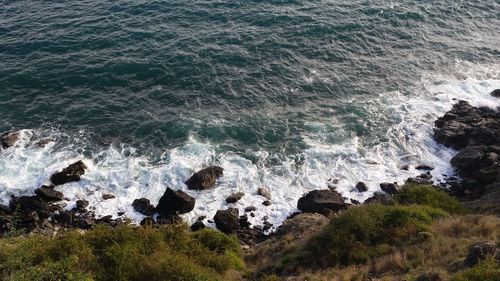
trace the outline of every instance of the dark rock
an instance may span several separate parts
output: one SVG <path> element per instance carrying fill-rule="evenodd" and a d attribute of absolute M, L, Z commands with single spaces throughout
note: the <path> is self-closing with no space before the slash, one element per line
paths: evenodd
<path fill-rule="evenodd" d="M 246 193 L 240 192 L 233 194 L 228 197 L 225 201 L 228 203 L 235 203 L 241 199 L 245 194 Z"/>
<path fill-rule="evenodd" d="M 433 184 L 432 176 L 429 171 L 416 177 L 410 178 L 408 178 L 406 182 L 409 183 L 420 184 L 424 184 L 428 185 Z"/>
<path fill-rule="evenodd" d="M 175 191 L 169 188 L 168 187 L 163 195 L 160 199 L 158 204 L 156 207 L 156 211 L 162 216 L 166 217 L 170 217 L 174 215 L 179 214 L 187 213 L 193 210 L 195 205 L 195 198 L 182 191 Z"/>
<path fill-rule="evenodd" d="M 126 213 L 122 211 L 118 212 L 117 213 L 118 216 L 122 216 Z"/>
<path fill-rule="evenodd" d="M 304 196 L 299 199 L 297 205 L 298 209 L 305 213 L 319 213 L 325 215 L 329 215 L 345 209 L 349 206 L 344 200 L 340 194 L 334 191 L 328 190 L 315 190 L 308 193 Z"/>
<path fill-rule="evenodd" d="M 214 217 L 214 221 L 216 225 L 217 229 L 225 233 L 232 233 L 237 232 L 235 231 L 239 229 L 239 213 L 238 209 L 234 208 L 230 208 L 226 210 L 221 210 L 217 211 L 215 216 Z"/>
<path fill-rule="evenodd" d="M 53 174 L 50 178 L 51 182 L 55 185 L 60 185 L 71 182 L 78 181 L 79 181 L 81 176 L 84 175 L 86 167 L 84 163 L 80 160 L 72 164 L 65 168 L 60 172 Z"/>
<path fill-rule="evenodd" d="M 12 211 L 10 207 L 2 204 L 0 204 L 0 216 L 3 216 L 8 215 L 12 213 Z"/>
<path fill-rule="evenodd" d="M 223 175 L 223 168 L 216 166 L 211 166 L 201 170 L 192 175 L 185 183 L 188 187 L 188 189 L 197 190 L 204 190 L 214 188 L 216 183 L 216 180 Z"/>
<path fill-rule="evenodd" d="M 496 89 L 494 90 L 489 94 L 494 97 L 500 98 L 500 89 Z"/>
<path fill-rule="evenodd" d="M 135 211 L 146 216 L 152 216 L 155 212 L 155 207 L 151 204 L 149 199 L 143 198 L 139 198 L 141 199 L 135 199 L 132 204 L 133 207 Z"/>
<path fill-rule="evenodd" d="M 13 218 L 10 216 L 0 216 L 0 234 L 7 232 L 8 232 L 12 229 L 14 225 L 13 222 Z"/>
<path fill-rule="evenodd" d="M 262 202 L 262 205 L 266 206 L 270 206 L 271 205 L 271 201 L 267 200 L 266 200 Z"/>
<path fill-rule="evenodd" d="M 267 221 L 266 220 L 263 224 L 263 230 L 266 231 L 272 228 L 273 224 L 272 224 Z"/>
<path fill-rule="evenodd" d="M 408 171 L 410 167 L 410 166 L 406 164 L 406 165 L 401 166 L 400 169 L 406 171 Z"/>
<path fill-rule="evenodd" d="M 368 185 L 367 187 L 366 183 L 362 182 L 358 182 L 356 185 L 356 189 L 360 192 L 366 192 L 368 189 Z"/>
<path fill-rule="evenodd" d="M 155 221 L 153 217 L 148 216 L 148 217 L 143 218 L 140 223 L 141 226 L 151 226 L 155 224 Z"/>
<path fill-rule="evenodd" d="M 45 139 L 38 141 L 35 145 L 37 146 L 35 147 L 42 148 L 44 147 L 48 144 L 54 140 L 51 139 Z"/>
<path fill-rule="evenodd" d="M 422 273 L 414 280 L 417 281 L 442 281 L 446 280 L 438 273 Z"/>
<path fill-rule="evenodd" d="M 248 220 L 248 216 L 247 215 L 243 215 L 239 217 L 239 225 L 240 229 L 244 228 L 248 228 L 252 225 L 251 224 Z"/>
<path fill-rule="evenodd" d="M 499 158 L 498 154 L 494 152 L 488 152 L 483 158 L 481 164 L 481 166 L 485 167 L 486 166 L 490 166 L 495 164 L 498 162 Z"/>
<path fill-rule="evenodd" d="M 473 147 L 468 147 L 459 151 L 459 153 L 452 158 L 450 162 L 454 168 L 463 169 L 475 170 L 479 168 L 480 166 L 481 160 L 484 156 L 484 152 L 480 150 Z"/>
<path fill-rule="evenodd" d="M 84 200 L 81 199 L 76 201 L 76 210 L 79 211 L 83 211 L 89 206 L 89 202 L 85 200 Z"/>
<path fill-rule="evenodd" d="M 112 223 L 112 217 L 111 215 L 108 215 L 104 216 L 96 220 L 97 223 L 110 224 Z"/>
<path fill-rule="evenodd" d="M 9 132 L 0 136 L 0 141 L 1 147 L 5 149 L 14 146 L 20 139 L 20 132 Z"/>
<path fill-rule="evenodd" d="M 421 164 L 422 165 L 417 165 L 419 166 L 415 167 L 415 169 L 420 170 L 425 170 L 429 171 L 434 170 L 434 167 L 429 165 Z"/>
<path fill-rule="evenodd" d="M 12 211 L 21 216 L 33 217 L 33 212 L 35 212 L 39 219 L 45 219 L 49 217 L 52 212 L 50 207 L 48 203 L 37 196 L 23 196 L 19 197 L 13 197 L 10 202 L 9 206 Z"/>
<path fill-rule="evenodd" d="M 373 196 L 373 197 L 367 199 L 364 203 L 367 204 L 374 203 L 378 203 L 384 205 L 392 205 L 396 204 L 396 203 L 393 198 L 389 195 L 385 193 L 377 192 L 375 192 Z"/>
<path fill-rule="evenodd" d="M 263 241 L 267 238 L 267 234 L 266 236 L 262 228 L 255 227 L 253 228 L 240 228 L 237 232 L 237 236 L 239 241 L 243 244 L 251 246 L 254 246 L 259 243 Z"/>
<path fill-rule="evenodd" d="M 271 194 L 269 190 L 265 188 L 261 187 L 259 189 L 258 187 L 257 194 L 266 198 L 269 200 L 271 199 Z"/>
<path fill-rule="evenodd" d="M 116 196 L 110 193 L 103 193 L 102 195 L 102 199 L 104 200 L 108 200 L 116 198 L 114 197 Z"/>
<path fill-rule="evenodd" d="M 248 206 L 250 207 L 247 207 L 243 210 L 246 212 L 251 212 L 256 211 L 256 207 L 252 206 Z"/>
<path fill-rule="evenodd" d="M 44 186 L 41 187 L 36 189 L 35 189 L 34 193 L 40 197 L 41 198 L 47 201 L 60 201 L 64 199 L 64 194 L 52 188 Z"/>
<path fill-rule="evenodd" d="M 464 261 L 464 266 L 467 267 L 472 267 L 476 265 L 481 261 L 485 260 L 486 258 L 490 256 L 494 256 L 497 250 L 494 242 L 481 242 L 473 245 L 469 248 L 469 252 L 465 260 Z"/>
<path fill-rule="evenodd" d="M 351 204 L 355 205 L 359 205 L 361 203 L 359 201 L 354 199 L 350 199 Z"/>
<path fill-rule="evenodd" d="M 397 184 L 393 183 L 382 183 L 381 182 L 380 187 L 385 193 L 392 195 L 395 194 L 399 191 Z"/>
<path fill-rule="evenodd" d="M 198 231 L 206 227 L 204 223 L 201 221 L 199 220 L 197 221 L 191 225 L 191 229 L 194 233 L 194 231 Z"/>

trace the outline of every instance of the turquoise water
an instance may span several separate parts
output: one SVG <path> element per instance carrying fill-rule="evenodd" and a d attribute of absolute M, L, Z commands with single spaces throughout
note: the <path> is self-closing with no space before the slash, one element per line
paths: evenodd
<path fill-rule="evenodd" d="M 183 181 L 192 171 L 209 164 L 224 164 L 227 172 L 218 194 L 195 194 L 207 207 L 197 209 L 194 214 L 210 214 L 224 205 L 222 197 L 241 189 L 248 194 L 237 207 L 259 203 L 260 198 L 250 195 L 258 186 L 266 186 L 276 194 L 275 204 L 260 214 L 274 216 L 276 221 L 295 209 L 294 201 L 305 191 L 325 187 L 332 178 L 340 179 L 340 189 L 346 196 L 362 200 L 367 196 L 354 193 L 352 189 L 358 180 L 369 181 L 370 193 L 378 190 L 378 180 L 399 180 L 416 172 L 401 173 L 397 166 L 409 162 L 433 162 L 438 168 L 435 175 L 450 172 L 445 160 L 452 152 L 437 153 L 436 146 L 429 138 L 433 118 L 444 112 L 456 97 L 473 100 L 499 86 L 500 44 L 500 2 L 493 1 L 273 1 L 85 1 L 1 1 L 0 9 L 0 131 L 27 129 L 24 143 L 48 137 L 55 142 L 42 150 L 21 146 L 5 152 L 0 161 L 0 196 L 5 202 L 11 194 L 29 194 L 53 172 L 74 159 L 85 158 L 92 168 L 85 180 L 68 188 L 71 199 L 95 196 L 94 204 L 98 210 L 128 210 L 132 197 L 146 196 L 156 201 L 167 185 L 184 189 Z M 98 195 L 106 190 L 123 195 L 115 202 L 101 202 Z M 495 102 L 481 96 L 480 103 L 491 105 Z"/>

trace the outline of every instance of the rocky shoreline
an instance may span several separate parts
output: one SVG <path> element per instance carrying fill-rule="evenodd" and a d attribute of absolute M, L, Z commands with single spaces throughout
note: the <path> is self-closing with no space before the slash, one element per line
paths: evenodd
<path fill-rule="evenodd" d="M 500 215 L 500 111 L 487 108 L 476 108 L 463 101 L 458 101 L 453 108 L 435 122 L 434 140 L 439 143 L 459 151 L 450 163 L 456 171 L 457 177 L 451 177 L 445 182 L 439 183 L 439 188 L 445 188 L 452 194 L 462 199 L 468 207 L 476 211 L 487 211 Z M 35 195 L 29 196 L 12 197 L 8 206 L 0 205 L 0 236 L 39 233 L 51 236 L 64 229 L 88 229 L 97 224 L 115 226 L 130 222 L 123 214 L 118 214 L 121 218 L 115 219 L 110 215 L 99 218 L 89 209 L 89 202 L 82 200 L 76 201 L 76 206 L 70 210 L 64 210 L 64 194 L 54 188 L 70 182 L 79 181 L 87 168 L 82 161 L 78 161 L 51 175 L 50 180 L 51 184 L 42 186 L 34 190 Z M 205 227 L 204 219 L 214 223 L 219 230 L 228 234 L 236 234 L 243 245 L 252 246 L 281 233 L 288 233 L 310 223 L 307 218 L 314 217 L 316 221 L 322 221 L 321 217 L 328 217 L 360 203 L 354 200 L 347 201 L 336 191 L 334 186 L 329 186 L 328 189 L 311 191 L 298 200 L 297 207 L 303 214 L 292 214 L 274 234 L 267 235 L 272 226 L 265 218 L 261 225 L 251 225 L 247 216 L 254 216 L 255 206 L 247 206 L 243 215 L 238 209 L 229 207 L 218 211 L 213 218 L 200 217 L 191 227 L 194 232 Z M 181 214 L 189 213 L 195 207 L 196 199 L 183 191 L 167 189 L 155 207 L 148 198 L 139 198 L 133 201 L 132 205 L 135 211 L 145 216 L 140 225 L 159 225 L 181 222 Z M 204 190 L 215 189 L 217 180 L 223 176 L 224 168 L 216 166 L 210 166 L 193 174 L 185 183 L 189 190 Z M 375 202 L 385 204 L 393 204 L 392 196 L 398 192 L 399 186 L 395 183 L 379 183 L 382 191 L 367 200 L 363 204 Z M 422 171 L 422 175 L 406 180 L 410 182 L 429 184 L 433 183 L 430 166 L 420 165 L 414 168 Z M 0 136 L 2 150 L 14 146 L 21 136 L 19 132 L 9 132 Z M 261 196 L 265 206 L 271 204 L 271 195 L 268 190 L 261 188 L 255 192 Z M 245 194 L 236 192 L 224 200 L 229 205 L 239 201 Z M 366 183 L 360 182 L 355 187 L 360 192 L 367 192 Z M 500 90 L 495 90 L 490 94 L 500 98 Z M 113 198 L 113 194 L 104 194 L 103 200 Z"/>

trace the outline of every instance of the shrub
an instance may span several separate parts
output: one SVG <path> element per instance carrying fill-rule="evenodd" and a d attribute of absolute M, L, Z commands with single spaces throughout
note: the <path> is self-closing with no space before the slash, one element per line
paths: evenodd
<path fill-rule="evenodd" d="M 472 280 L 477 281 L 496 281 L 500 280 L 500 264 L 493 259 L 490 259 L 480 263 L 474 267 L 465 271 L 459 273 L 455 275 L 452 279 L 452 281 L 468 281 Z"/>
<path fill-rule="evenodd" d="M 434 187 L 430 185 L 407 183 L 402 188 L 395 196 L 394 194 L 394 199 L 401 204 L 409 205 L 412 204 L 425 205 L 430 206 L 435 208 L 439 208 L 449 213 L 454 214 L 460 214 L 465 213 L 465 208 L 454 198 L 449 195 L 445 192 Z"/>
<path fill-rule="evenodd" d="M 159 228 L 123 226 L 115 227 L 98 226 L 84 234 L 73 231 L 61 234 L 56 240 L 37 235 L 0 240 L 0 280 L 161 280 L 186 281 L 220 280 L 226 271 L 233 268 L 243 268 L 243 263 L 240 257 L 240 250 L 236 239 L 211 229 L 207 229 L 197 233 L 191 233 L 185 225 L 170 225 Z"/>
<path fill-rule="evenodd" d="M 433 220 L 447 216 L 447 212 L 427 206 L 383 206 L 376 203 L 357 207 L 353 207 L 332 220 L 318 235 L 312 238 L 301 248 L 283 259 L 281 270 L 285 267 L 300 268 L 313 267 L 317 268 L 341 265 L 359 264 L 364 263 L 375 257 L 381 256 L 390 253 L 395 249 L 418 241 L 418 233 L 430 230 L 430 226 Z"/>

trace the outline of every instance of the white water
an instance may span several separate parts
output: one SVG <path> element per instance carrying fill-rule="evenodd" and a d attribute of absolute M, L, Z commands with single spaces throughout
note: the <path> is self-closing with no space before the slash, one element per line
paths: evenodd
<path fill-rule="evenodd" d="M 424 76 L 412 95 L 405 95 L 397 91 L 382 94 L 369 100 L 355 100 L 347 101 L 361 106 L 380 118 L 384 118 L 392 124 L 386 132 L 386 141 L 370 146 L 365 146 L 366 140 L 354 135 L 350 140 L 340 144 L 331 144 L 326 140 L 329 133 L 326 124 L 315 121 L 305 121 L 306 126 L 311 130 L 302 137 L 309 147 L 303 153 L 303 160 L 300 164 L 291 159 L 276 166 L 268 166 L 264 164 L 271 155 L 265 151 L 253 152 L 259 160 L 256 164 L 233 153 L 215 154 L 216 146 L 209 143 L 202 143 L 193 138 L 180 147 L 164 152 L 159 163 L 151 163 L 148 158 L 137 154 L 133 148 L 125 147 L 118 149 L 111 147 L 96 154 L 93 159 L 85 158 L 81 149 L 72 145 L 61 147 L 60 143 L 52 142 L 43 148 L 38 148 L 34 143 L 45 135 L 57 140 L 62 133 L 32 130 L 22 130 L 22 139 L 16 146 L 0 152 L 0 203 L 7 204 L 11 195 L 32 195 L 34 189 L 48 182 L 50 175 L 77 160 L 83 159 L 89 169 L 81 181 L 57 187 L 68 199 L 66 208 L 72 208 L 76 199 L 87 199 L 97 215 L 115 215 L 120 211 L 137 222 L 143 217 L 132 210 L 131 203 L 135 198 L 147 197 L 155 205 L 167 187 L 184 190 L 197 199 L 195 210 L 183 216 L 192 223 L 198 216 L 205 215 L 210 220 L 218 209 L 228 208 L 225 198 L 233 193 L 241 191 L 247 194 L 233 206 L 239 208 L 241 214 L 246 206 L 256 206 L 255 218 L 249 217 L 252 224 L 261 224 L 264 216 L 268 216 L 268 221 L 277 226 L 291 213 L 296 211 L 296 202 L 306 192 L 316 189 L 325 189 L 331 179 L 338 179 L 337 190 L 347 198 L 363 201 L 377 191 L 381 182 L 402 182 L 407 178 L 422 173 L 412 168 L 419 164 L 429 164 L 435 167 L 432 173 L 436 180 L 452 172 L 449 161 L 455 152 L 435 143 L 431 138 L 434 120 L 450 109 L 457 99 L 465 100 L 476 106 L 499 107 L 500 100 L 488 95 L 493 90 L 500 87 L 500 73 L 495 70 L 499 66 L 483 67 L 469 65 L 466 71 L 458 70 L 456 76 L 429 74 Z M 189 191 L 183 183 L 193 172 L 212 164 L 218 164 L 226 170 L 214 191 Z M 260 186 L 270 190 L 272 195 L 272 206 L 266 207 L 261 204 L 265 199 L 255 193 Z M 368 183 L 369 190 L 364 193 L 358 193 L 354 186 L 359 180 Z M 117 198 L 102 201 L 102 193 L 113 193 Z M 408 163 L 411 167 L 407 172 L 399 168 Z M 330 124 L 336 124 L 333 116 Z"/>

